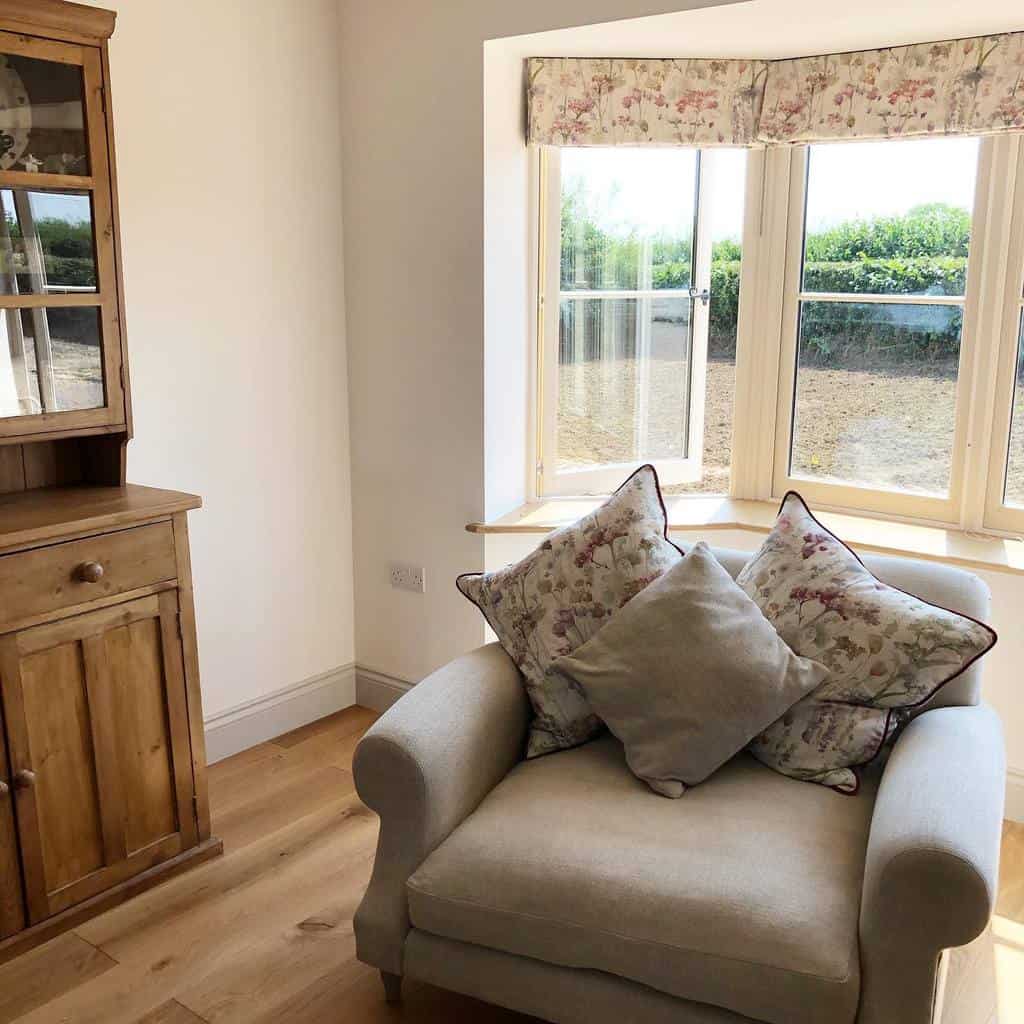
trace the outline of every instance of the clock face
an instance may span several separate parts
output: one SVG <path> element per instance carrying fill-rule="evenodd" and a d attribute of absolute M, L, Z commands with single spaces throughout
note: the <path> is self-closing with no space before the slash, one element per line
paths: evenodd
<path fill-rule="evenodd" d="M 32 111 L 28 96 L 21 78 L 5 56 L 0 53 L 0 170 L 11 170 L 26 154 L 32 122 Z"/>

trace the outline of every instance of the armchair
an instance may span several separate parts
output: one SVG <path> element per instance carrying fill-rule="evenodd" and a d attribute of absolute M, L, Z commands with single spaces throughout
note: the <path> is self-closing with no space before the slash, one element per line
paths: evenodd
<path fill-rule="evenodd" d="M 987 925 L 995 899 L 1005 771 L 1001 728 L 994 712 L 977 703 L 981 669 L 976 665 L 942 690 L 902 733 L 884 769 L 870 769 L 856 798 L 782 777 L 742 753 L 678 802 L 659 797 L 631 775 L 612 736 L 529 762 L 520 761 L 530 710 L 516 667 L 494 643 L 457 659 L 420 683 L 370 729 L 356 751 L 354 770 L 359 795 L 382 819 L 373 877 L 354 921 L 358 957 L 381 970 L 388 999 L 398 999 L 401 976 L 409 976 L 562 1024 L 606 1021 L 663 1024 L 932 1024 L 940 960 L 946 950 L 970 943 Z M 872 558 L 868 567 L 888 582 L 981 619 L 988 613 L 988 591 L 976 577 L 955 569 L 900 559 Z M 745 556 L 717 550 L 717 557 L 735 574 Z"/>

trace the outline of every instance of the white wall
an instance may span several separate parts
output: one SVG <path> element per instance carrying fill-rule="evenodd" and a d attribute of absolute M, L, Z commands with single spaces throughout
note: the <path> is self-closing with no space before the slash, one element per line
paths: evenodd
<path fill-rule="evenodd" d="M 361 666 L 413 681 L 480 640 L 478 613 L 454 590 L 455 575 L 483 566 L 483 540 L 464 531 L 464 523 L 482 518 L 485 510 L 484 345 L 484 44 L 486 40 L 595 22 L 708 6 L 707 0 L 517 0 L 471 0 L 425 3 L 420 0 L 342 0 L 341 53 L 343 100 L 345 239 L 354 511 L 357 651 Z M 391 589 L 386 568 L 391 559 L 425 565 L 428 591 L 424 596 Z M 521 373 L 508 381 L 509 403 L 519 405 L 524 385 Z M 513 173 L 511 202 L 523 199 Z M 492 232 L 508 221 L 490 219 Z M 507 343 L 521 346 L 521 334 Z"/>
<path fill-rule="evenodd" d="M 351 521 L 340 182 L 338 0 L 131 0 L 120 7 L 111 53 L 135 434 L 129 449 L 130 481 L 199 492 L 206 505 L 190 519 L 205 713 L 209 716 L 354 661 Z"/>

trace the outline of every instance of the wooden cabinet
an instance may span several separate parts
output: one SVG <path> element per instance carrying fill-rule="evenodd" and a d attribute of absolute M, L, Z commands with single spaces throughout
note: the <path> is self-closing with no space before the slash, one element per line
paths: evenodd
<path fill-rule="evenodd" d="M 176 592 L 166 591 L 50 624 L 27 629 L 0 639 L 0 666 L 21 853 L 29 920 L 36 923 L 196 845 L 197 830 Z"/>
<path fill-rule="evenodd" d="M 164 871 L 220 852 L 220 843 L 210 837 L 185 513 L 199 503 L 192 495 L 129 487 L 67 490 L 55 513 L 55 494 L 41 490 L 0 497 L 0 816 L 0 959 L 159 879 Z M 62 541 L 65 533 L 85 534 Z"/>
<path fill-rule="evenodd" d="M 196 496 L 127 484 L 127 448 L 132 431 L 108 54 L 115 13 L 59 0 L 4 0 L 0 5 L 0 962 L 191 864 L 217 854 L 222 846 L 211 834 L 186 514 L 202 504 Z"/>
<path fill-rule="evenodd" d="M 25 917 L 13 807 L 13 792 L 7 780 L 9 778 L 3 726 L 3 714 L 0 710 L 0 941 L 21 931 L 25 926 Z"/>

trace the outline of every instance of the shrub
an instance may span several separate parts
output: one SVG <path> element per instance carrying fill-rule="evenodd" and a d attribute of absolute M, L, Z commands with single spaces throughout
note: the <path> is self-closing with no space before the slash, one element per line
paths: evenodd
<path fill-rule="evenodd" d="M 953 360 L 958 354 L 962 316 L 956 308 L 899 304 L 899 295 L 955 295 L 964 294 L 970 223 L 969 212 L 946 204 L 927 204 L 913 208 L 906 215 L 851 221 L 807 236 L 804 290 L 820 292 L 893 295 L 893 305 L 807 302 L 801 314 L 801 361 L 826 366 L 841 360 L 845 365 Z M 587 219 L 575 221 L 576 207 L 568 200 L 563 207 L 563 275 L 572 276 L 576 255 L 572 239 L 583 239 L 587 281 L 613 283 L 622 288 L 634 287 L 641 242 L 634 236 L 621 237 L 604 232 Z M 739 297 L 741 246 L 734 240 L 715 242 L 712 253 L 709 323 L 709 355 L 734 359 Z M 683 288 L 689 286 L 691 240 L 665 237 L 652 241 L 652 284 L 655 289 Z M 632 352 L 633 338 L 622 338 L 621 351 Z M 597 319 L 587 333 L 601 333 Z"/>

